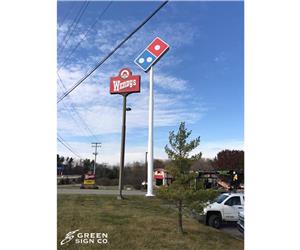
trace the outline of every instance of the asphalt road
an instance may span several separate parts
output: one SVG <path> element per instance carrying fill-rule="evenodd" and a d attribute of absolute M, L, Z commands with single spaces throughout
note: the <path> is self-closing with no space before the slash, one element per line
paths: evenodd
<path fill-rule="evenodd" d="M 228 234 L 237 239 L 244 240 L 244 236 L 238 229 L 236 223 L 231 223 L 233 224 L 224 224 L 219 230 L 223 231 L 224 233 Z"/>
<path fill-rule="evenodd" d="M 237 227 L 237 223 L 235 222 L 229 222 L 225 223 L 222 223 L 222 225 L 219 230 L 229 235 L 230 235 L 235 238 L 240 240 L 244 240 L 244 235 L 239 231 Z M 205 218 L 201 216 L 197 216 L 195 213 L 190 216 L 200 222 L 198 223 L 205 224 L 204 219 Z"/>
<path fill-rule="evenodd" d="M 70 189 L 58 188 L 57 190 L 57 194 L 77 194 L 88 195 L 92 194 L 99 195 L 119 195 L 118 190 L 110 190 L 92 189 Z M 129 195 L 127 196 L 144 195 L 147 193 L 137 190 L 123 190 L 123 192 L 122 192 L 124 196 Z"/>

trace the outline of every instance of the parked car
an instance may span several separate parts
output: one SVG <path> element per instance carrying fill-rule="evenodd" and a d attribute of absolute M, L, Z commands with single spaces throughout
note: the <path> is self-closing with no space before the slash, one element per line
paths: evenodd
<path fill-rule="evenodd" d="M 238 220 L 237 224 L 238 228 L 241 233 L 244 233 L 244 211 L 240 211 L 238 215 Z"/>
<path fill-rule="evenodd" d="M 214 200 L 214 202 L 205 207 L 203 211 L 203 217 L 205 224 L 219 229 L 223 222 L 236 222 L 238 221 L 238 217 L 239 211 L 243 211 L 244 207 L 244 193 L 224 193 L 220 195 Z"/>

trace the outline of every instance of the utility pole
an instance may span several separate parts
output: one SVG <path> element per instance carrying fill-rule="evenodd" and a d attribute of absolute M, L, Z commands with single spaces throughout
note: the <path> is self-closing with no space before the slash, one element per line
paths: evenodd
<path fill-rule="evenodd" d="M 92 147 L 95 147 L 95 152 L 93 154 L 95 155 L 94 166 L 93 174 L 95 175 L 96 164 L 96 160 L 98 152 L 97 151 L 98 147 L 101 147 L 101 143 L 99 142 L 93 142 L 92 145 Z"/>

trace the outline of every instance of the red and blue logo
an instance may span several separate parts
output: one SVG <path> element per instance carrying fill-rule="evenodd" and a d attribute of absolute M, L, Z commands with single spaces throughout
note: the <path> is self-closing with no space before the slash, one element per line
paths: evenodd
<path fill-rule="evenodd" d="M 147 72 L 150 68 L 152 66 L 162 57 L 164 53 L 166 53 L 169 48 L 169 45 L 164 41 L 160 38 L 158 37 L 153 40 L 141 54 L 134 60 L 135 64 L 139 66 L 143 71 Z"/>

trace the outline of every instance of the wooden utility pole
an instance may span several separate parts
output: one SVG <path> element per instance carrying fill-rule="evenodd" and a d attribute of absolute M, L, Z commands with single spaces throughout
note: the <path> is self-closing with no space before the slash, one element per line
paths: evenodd
<path fill-rule="evenodd" d="M 95 152 L 93 154 L 95 155 L 94 166 L 93 174 L 95 175 L 96 164 L 96 160 L 98 152 L 97 151 L 98 147 L 101 147 L 101 143 L 99 142 L 94 142 L 91 144 L 93 145 L 91 146 L 95 148 Z"/>

